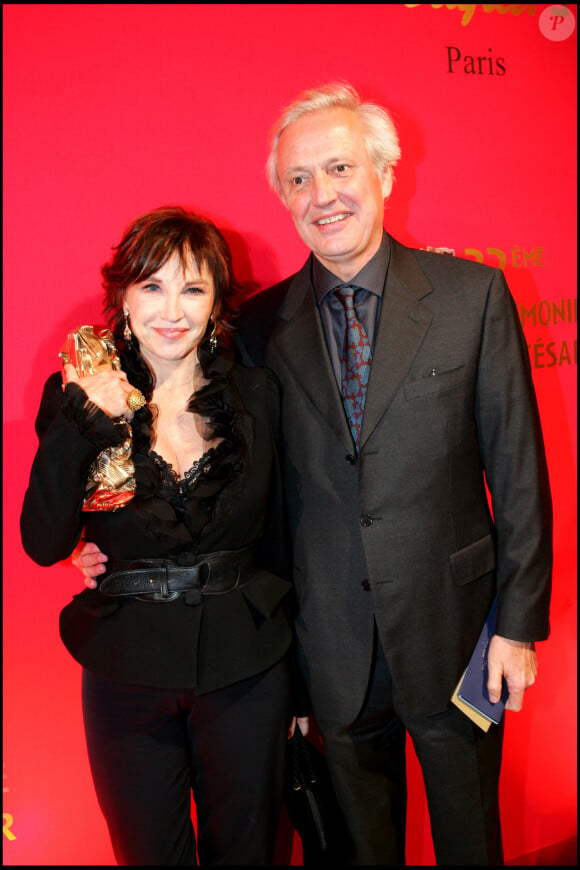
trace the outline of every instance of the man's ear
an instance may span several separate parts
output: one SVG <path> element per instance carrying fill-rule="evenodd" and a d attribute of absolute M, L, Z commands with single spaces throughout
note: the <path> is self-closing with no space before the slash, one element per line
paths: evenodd
<path fill-rule="evenodd" d="M 383 171 L 381 178 L 382 189 L 384 198 L 386 201 L 391 194 L 393 185 L 394 179 L 392 166 L 387 165 Z"/>

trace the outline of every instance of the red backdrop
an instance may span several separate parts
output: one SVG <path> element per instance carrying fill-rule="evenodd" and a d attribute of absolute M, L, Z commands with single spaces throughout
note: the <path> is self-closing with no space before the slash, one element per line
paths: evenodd
<path fill-rule="evenodd" d="M 233 249 L 239 276 L 252 289 L 264 287 L 300 267 L 306 254 L 283 207 L 268 190 L 263 175 L 268 129 L 280 110 L 301 89 L 335 79 L 351 81 L 365 96 L 390 106 L 399 129 L 403 154 L 386 214 L 386 227 L 405 244 L 452 247 L 456 254 L 502 266 L 517 301 L 529 345 L 547 445 L 555 509 L 555 565 L 551 639 L 539 645 L 539 677 L 520 714 L 508 714 L 501 796 L 507 860 L 571 838 L 576 834 L 575 671 L 576 579 L 576 336 L 575 264 L 576 250 L 576 6 L 457 5 L 4 5 L 4 319 L 5 337 L 4 512 L 5 678 L 4 701 L 4 855 L 6 865 L 111 864 L 115 862 L 92 786 L 85 751 L 79 697 L 80 668 L 61 646 L 57 631 L 58 612 L 81 585 L 80 575 L 69 563 L 43 569 L 31 562 L 21 550 L 17 520 L 36 444 L 33 425 L 44 379 L 58 367 L 57 351 L 70 325 L 102 321 L 99 269 L 130 219 L 158 205 L 181 202 L 221 225 Z M 423 787 L 416 758 L 410 746 L 409 864 L 434 862 Z M 300 842 L 294 837 L 291 863 L 301 862 Z"/>

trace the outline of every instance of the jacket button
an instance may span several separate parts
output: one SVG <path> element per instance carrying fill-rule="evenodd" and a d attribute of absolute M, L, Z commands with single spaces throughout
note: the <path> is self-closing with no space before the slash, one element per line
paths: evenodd
<path fill-rule="evenodd" d="M 361 581 L 361 585 L 364 591 L 370 591 L 371 588 L 370 583 L 368 579 L 364 579 L 366 580 Z"/>
<path fill-rule="evenodd" d="M 196 606 L 200 605 L 202 600 L 202 596 L 199 590 L 194 588 L 195 589 L 190 589 L 185 592 L 185 603 L 190 606 Z"/>
<path fill-rule="evenodd" d="M 356 464 L 357 462 L 357 458 L 356 456 L 352 454 L 348 454 L 345 458 L 348 463 L 352 465 Z"/>
<path fill-rule="evenodd" d="M 372 516 L 368 515 L 362 515 L 360 518 L 360 522 L 363 527 L 368 527 L 373 524 L 373 520 Z"/>

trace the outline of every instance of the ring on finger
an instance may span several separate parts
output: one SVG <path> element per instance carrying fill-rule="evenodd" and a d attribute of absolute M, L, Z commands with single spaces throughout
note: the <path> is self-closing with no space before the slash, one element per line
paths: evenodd
<path fill-rule="evenodd" d="M 146 405 L 146 400 L 144 396 L 141 391 L 136 388 L 134 388 L 127 396 L 126 402 L 131 411 L 135 412 L 137 411 Z"/>

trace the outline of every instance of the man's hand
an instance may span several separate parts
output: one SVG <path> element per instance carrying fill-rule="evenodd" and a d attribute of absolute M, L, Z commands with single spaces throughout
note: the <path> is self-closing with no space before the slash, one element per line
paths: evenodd
<path fill-rule="evenodd" d="M 491 639 L 488 656 L 488 671 L 489 675 L 487 686 L 490 699 L 494 704 L 500 700 L 502 688 L 502 676 L 506 681 L 509 693 L 505 710 L 518 711 L 522 709 L 524 692 L 534 684 L 537 672 L 537 659 L 534 642 L 524 642 L 511 640 L 495 634 Z"/>
<path fill-rule="evenodd" d="M 88 542 L 81 538 L 72 554 L 72 563 L 81 570 L 85 578 L 85 583 L 88 588 L 97 588 L 97 581 L 93 578 L 105 572 L 106 568 L 105 564 L 108 560 L 107 556 L 101 552 L 96 544 Z"/>

